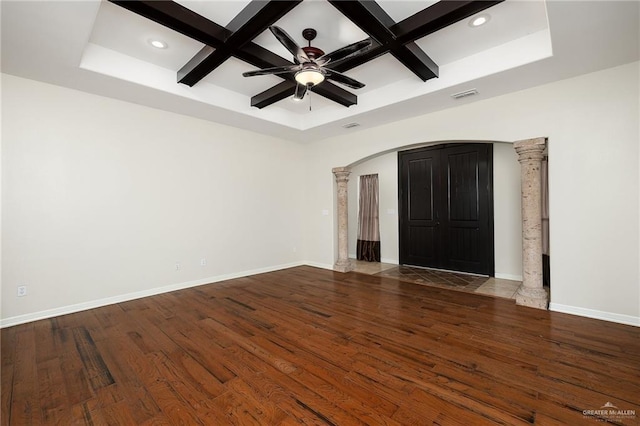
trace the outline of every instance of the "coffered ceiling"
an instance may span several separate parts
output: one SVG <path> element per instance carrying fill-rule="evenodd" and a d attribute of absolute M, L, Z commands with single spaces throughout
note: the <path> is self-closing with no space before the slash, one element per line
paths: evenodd
<path fill-rule="evenodd" d="M 317 88 L 330 84 L 357 97 L 357 103 L 348 107 L 318 92 L 309 94 L 302 102 L 294 102 L 289 93 L 256 108 L 256 96 L 276 86 L 289 83 L 274 75 L 243 77 L 241 73 L 259 69 L 240 55 L 231 54 L 202 79 L 192 84 L 178 83 L 178 74 L 206 45 L 203 41 L 160 24 L 118 4 L 106 1 L 2 1 L 2 72 L 9 73 L 294 140 L 314 140 L 355 130 L 343 127 L 354 122 L 363 128 L 487 98 L 588 72 L 638 60 L 638 25 L 640 18 L 638 2 L 510 0 L 489 3 L 443 28 L 415 39 L 413 48 L 427 56 L 436 66 L 438 77 L 424 80 L 403 63 L 398 54 L 387 53 L 340 71 L 366 85 L 357 90 L 324 81 Z M 358 19 L 362 11 L 350 12 L 346 0 L 337 4 L 324 0 L 303 0 L 266 25 L 249 43 L 283 61 L 293 62 L 292 56 L 265 27 L 272 23 L 281 27 L 301 46 L 307 45 L 301 30 L 311 27 L 318 31 L 312 45 L 328 52 L 370 37 L 375 48 L 384 42 Z M 251 5 L 249 0 L 177 0 L 173 10 L 187 9 L 227 31 Z M 377 0 L 377 4 L 388 21 L 397 23 L 444 5 L 430 0 Z M 479 14 L 487 15 L 488 22 L 477 28 L 470 23 Z M 451 94 L 476 89 L 476 95 L 454 100 Z M 157 49 L 150 44 L 154 39 L 166 43 L 167 48 Z M 445 0 L 448 5 L 483 2 L 452 2 Z M 374 23 L 384 31 L 384 24 Z"/>

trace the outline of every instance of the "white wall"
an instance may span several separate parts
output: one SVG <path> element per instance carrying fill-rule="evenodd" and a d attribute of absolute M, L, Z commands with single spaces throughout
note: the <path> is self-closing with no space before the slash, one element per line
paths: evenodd
<path fill-rule="evenodd" d="M 639 172 L 639 66 L 635 63 L 398 122 L 304 145 L 300 145 L 183 116 L 5 75 L 2 79 L 2 325 L 130 297 L 303 262 L 330 268 L 335 258 L 335 181 L 330 168 L 353 164 L 379 153 L 436 141 L 512 141 L 541 136 L 549 136 L 550 174 L 552 309 L 640 325 Z M 504 234 L 502 251 L 517 251 L 509 234 Z M 16 298 L 16 286 L 28 285 L 28 296 Z M 497 263 L 513 264 L 516 260 L 502 257 Z M 202 256 L 209 260 L 205 268 L 198 265 Z M 510 203 L 504 217 L 513 219 Z M 183 265 L 180 271 L 173 270 L 177 260 Z M 517 183 L 504 181 L 511 188 Z"/>
<path fill-rule="evenodd" d="M 179 115 L 11 76 L 2 75 L 2 229 L 2 320 L 4 325 L 101 303 L 212 280 L 301 262 L 304 258 L 302 223 L 303 189 L 301 179 L 291 178 L 303 174 L 303 153 L 301 145 Z M 17 285 L 28 285 L 28 296 L 16 298 Z M 207 266 L 200 266 L 200 258 L 206 258 Z M 175 262 L 181 262 L 181 270 L 175 271 Z"/>
<path fill-rule="evenodd" d="M 522 277 L 522 219 L 521 204 L 520 165 L 517 160 L 517 155 L 511 143 L 493 143 L 493 176 L 494 198 L 494 236 L 495 258 L 495 277 L 521 281 Z"/>
<path fill-rule="evenodd" d="M 476 140 L 511 142 L 529 138 L 545 136 L 549 137 L 550 177 L 551 276 L 552 280 L 551 309 L 640 325 L 639 217 L 639 71 L 637 62 L 626 65 L 434 113 L 320 141 L 309 145 L 306 155 L 309 160 L 307 175 L 313 196 L 306 197 L 308 238 L 307 258 L 319 264 L 332 264 L 335 258 L 335 231 L 332 216 L 322 219 L 318 213 L 321 208 L 334 208 L 335 198 L 331 167 L 350 165 L 378 153 L 427 142 Z"/>

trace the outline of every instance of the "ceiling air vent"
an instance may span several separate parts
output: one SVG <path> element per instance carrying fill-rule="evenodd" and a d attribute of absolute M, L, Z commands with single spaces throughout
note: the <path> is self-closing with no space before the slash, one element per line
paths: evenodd
<path fill-rule="evenodd" d="M 353 123 L 349 123 L 342 126 L 343 128 L 348 129 L 360 126 L 360 124 L 355 122 L 351 122 Z"/>
<path fill-rule="evenodd" d="M 452 98 L 456 99 L 460 99 L 465 97 L 472 96 L 478 94 L 478 91 L 475 89 L 472 89 L 468 90 L 456 93 L 451 95 Z"/>

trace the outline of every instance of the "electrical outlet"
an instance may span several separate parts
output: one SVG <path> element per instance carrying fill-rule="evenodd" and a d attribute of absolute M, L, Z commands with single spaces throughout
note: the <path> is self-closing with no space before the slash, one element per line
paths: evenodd
<path fill-rule="evenodd" d="M 203 267 L 207 265 L 206 258 L 201 258 L 200 261 L 200 266 L 204 266 Z"/>
<path fill-rule="evenodd" d="M 180 262 L 176 262 L 175 267 L 175 271 L 179 271 L 181 270 L 181 266 Z"/>
<path fill-rule="evenodd" d="M 25 285 L 21 286 L 18 286 L 17 289 L 17 295 L 18 297 L 22 297 L 27 295 L 27 286 L 23 286 Z"/>

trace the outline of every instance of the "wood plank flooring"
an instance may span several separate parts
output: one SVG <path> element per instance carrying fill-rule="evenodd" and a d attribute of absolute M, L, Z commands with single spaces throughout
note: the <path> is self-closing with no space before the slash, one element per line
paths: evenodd
<path fill-rule="evenodd" d="M 591 425 L 604 421 L 616 424 L 638 424 L 640 413 L 640 328 L 516 306 L 513 301 L 417 285 L 395 279 L 354 273 L 342 274 L 310 267 L 301 267 L 198 287 L 2 329 L 1 425 L 51 424 L 126 425 L 283 425 L 304 424 L 337 425 L 475 425 L 492 424 Z M 610 415 L 607 402 L 622 410 Z M 604 410 L 597 417 L 584 410 Z"/>

